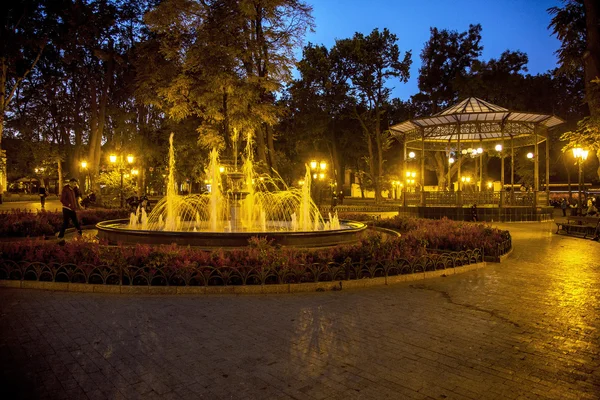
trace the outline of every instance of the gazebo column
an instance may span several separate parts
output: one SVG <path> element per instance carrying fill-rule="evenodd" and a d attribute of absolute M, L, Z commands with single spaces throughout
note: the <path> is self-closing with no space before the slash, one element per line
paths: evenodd
<path fill-rule="evenodd" d="M 534 192 L 533 207 L 537 207 L 537 198 L 539 190 L 539 159 L 538 136 L 538 126 L 537 123 L 534 127 L 534 142 L 535 140 L 534 147 Z"/>
<path fill-rule="evenodd" d="M 406 177 L 407 165 L 407 149 L 406 134 L 404 134 L 403 149 L 403 168 L 402 177 L 401 181 L 403 181 L 402 192 L 402 201 L 403 207 L 406 207 L 406 193 L 407 181 Z"/>
<path fill-rule="evenodd" d="M 481 152 L 479 158 L 479 192 L 483 192 L 483 152 Z M 483 148 L 483 144 L 481 140 L 480 143 L 480 148 Z"/>
<path fill-rule="evenodd" d="M 461 126 L 459 121 L 457 124 L 457 151 L 456 153 L 458 165 L 457 177 L 457 181 L 456 202 L 456 206 L 462 206 L 462 197 L 461 193 L 462 189 L 461 182 L 461 168 L 462 164 L 461 141 Z"/>
<path fill-rule="evenodd" d="M 425 206 L 425 192 L 424 188 L 425 188 L 424 182 L 425 168 L 425 147 L 424 128 L 421 128 L 422 145 L 421 148 L 422 151 L 421 156 L 421 172 L 420 183 L 421 189 L 420 204 L 421 206 Z"/>
<path fill-rule="evenodd" d="M 545 136 L 546 138 L 545 153 L 546 181 L 546 206 L 549 206 L 549 197 L 550 190 L 549 186 L 550 182 L 550 166 L 549 161 L 550 157 L 549 148 L 549 136 L 548 131 L 549 130 L 545 129 Z"/>
<path fill-rule="evenodd" d="M 514 137 L 515 136 L 511 135 L 511 205 L 514 205 L 515 196 L 514 195 Z"/>
<path fill-rule="evenodd" d="M 504 154 L 505 150 L 504 145 L 505 147 L 504 136 L 504 130 L 505 126 L 504 121 L 501 125 L 501 144 L 502 148 L 500 152 L 501 164 L 501 185 L 499 203 L 499 207 L 502 208 L 504 204 L 505 188 L 504 190 L 505 180 L 505 173 Z"/>

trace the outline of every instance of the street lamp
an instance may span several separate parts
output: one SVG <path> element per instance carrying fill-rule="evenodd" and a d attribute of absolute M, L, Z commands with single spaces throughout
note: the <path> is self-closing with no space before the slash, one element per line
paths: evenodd
<path fill-rule="evenodd" d="M 326 161 L 322 161 L 318 162 L 313 159 L 310 163 L 311 173 L 312 171 L 312 177 L 316 182 L 320 181 L 324 181 L 326 177 L 326 171 L 328 166 Z M 317 188 L 317 185 L 315 185 L 315 190 L 317 190 L 319 194 L 319 200 L 318 198 L 319 207 L 321 204 L 322 196 L 321 192 L 322 188 Z"/>
<path fill-rule="evenodd" d="M 416 171 L 407 171 L 406 174 L 406 187 L 412 186 L 415 185 L 415 179 L 417 175 Z"/>
<path fill-rule="evenodd" d="M 116 154 L 110 154 L 109 159 L 110 163 L 114 165 L 118 168 L 120 175 L 120 207 L 123 208 L 124 206 L 124 201 L 123 182 L 124 174 L 126 165 L 122 153 L 119 158 Z M 133 164 L 134 160 L 134 156 L 130 154 L 125 157 L 125 159 L 129 165 Z M 120 161 L 117 163 L 118 159 Z"/>
<path fill-rule="evenodd" d="M 455 160 L 453 157 L 449 157 L 448 160 L 448 191 L 450 191 L 451 185 L 451 167 Z"/>
<path fill-rule="evenodd" d="M 582 187 L 583 183 L 582 179 L 583 175 L 583 163 L 587 158 L 589 151 L 578 147 L 572 149 L 574 157 L 575 157 L 578 163 L 579 174 L 578 177 L 578 215 L 582 216 L 582 206 L 583 208 L 582 199 Z"/>
<path fill-rule="evenodd" d="M 398 181 L 392 181 L 392 184 L 394 192 L 394 199 L 397 200 L 397 194 L 398 190 L 400 190 L 404 186 L 402 182 Z"/>
<path fill-rule="evenodd" d="M 82 169 L 84 176 L 84 185 L 83 189 L 85 194 L 88 190 L 87 177 L 87 170 L 88 164 L 87 166 L 87 161 L 84 160 L 80 162 L 81 171 Z"/>
<path fill-rule="evenodd" d="M 471 177 L 469 176 L 463 176 L 462 175 L 461 180 L 463 184 L 463 190 L 465 184 L 469 184 L 471 180 Z"/>

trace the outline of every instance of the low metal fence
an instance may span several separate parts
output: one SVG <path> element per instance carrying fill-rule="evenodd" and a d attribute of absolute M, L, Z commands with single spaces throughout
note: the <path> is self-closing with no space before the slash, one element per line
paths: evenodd
<path fill-rule="evenodd" d="M 392 276 L 453 268 L 478 263 L 484 260 L 483 250 L 475 249 L 458 252 L 444 253 L 433 253 L 412 259 L 403 258 L 383 261 L 357 261 L 318 263 L 277 268 L 190 266 L 175 268 L 170 266 L 154 267 L 123 266 L 48 263 L 5 260 L 0 259 L 0 280 L 11 280 L 104 285 L 139 286 L 217 286 L 309 283 L 345 280 L 354 280 Z"/>

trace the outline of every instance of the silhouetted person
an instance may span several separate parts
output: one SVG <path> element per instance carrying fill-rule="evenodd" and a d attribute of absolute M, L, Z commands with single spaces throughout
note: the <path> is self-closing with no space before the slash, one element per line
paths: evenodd
<path fill-rule="evenodd" d="M 67 185 L 64 185 L 60 200 L 62 205 L 63 217 L 63 224 L 58 236 L 59 239 L 63 239 L 65 231 L 68 228 L 69 222 L 71 219 L 80 236 L 83 234 L 77 216 L 76 211 L 79 206 L 75 191 L 77 184 L 77 179 L 72 178 Z"/>
<path fill-rule="evenodd" d="M 45 203 L 47 195 L 47 191 L 44 185 L 42 184 L 39 188 L 39 194 L 40 198 L 41 208 L 43 211 L 45 208 Z"/>
<path fill-rule="evenodd" d="M 477 208 L 476 204 L 472 204 L 474 205 L 471 208 L 471 219 L 473 222 L 477 222 L 478 221 L 478 217 Z"/>
<path fill-rule="evenodd" d="M 566 216 L 567 203 L 565 198 L 563 198 L 560 204 L 561 210 L 562 208 L 563 217 L 567 217 Z"/>

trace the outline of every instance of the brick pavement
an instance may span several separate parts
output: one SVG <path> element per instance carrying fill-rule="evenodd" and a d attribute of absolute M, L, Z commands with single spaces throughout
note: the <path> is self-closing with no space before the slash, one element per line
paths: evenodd
<path fill-rule="evenodd" d="M 369 289 L 284 295 L 210 296 L 136 296 L 85 294 L 7 289 L 0 290 L 0 389 L 8 398 L 95 399 L 463 399 L 600 399 L 600 243 L 552 234 L 552 224 L 523 223 L 507 225 L 513 234 L 515 250 L 507 262 L 459 275 Z"/>
<path fill-rule="evenodd" d="M 0 211 L 9 211 L 13 210 L 18 209 L 22 211 L 27 211 L 36 212 L 41 210 L 41 204 L 39 200 L 35 201 L 29 201 L 3 202 L 0 206 Z M 62 207 L 59 200 L 56 196 L 52 196 L 46 199 L 45 210 L 50 212 L 61 211 Z"/>

